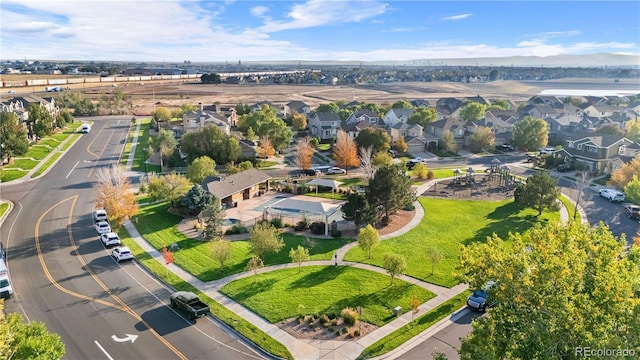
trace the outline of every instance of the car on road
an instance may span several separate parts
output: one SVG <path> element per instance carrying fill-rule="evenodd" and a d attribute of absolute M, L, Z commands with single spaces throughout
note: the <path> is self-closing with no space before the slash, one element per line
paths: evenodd
<path fill-rule="evenodd" d="M 105 247 L 120 246 L 121 242 L 119 237 L 117 233 L 113 232 L 107 232 L 109 233 L 102 234 L 100 235 L 100 239 L 103 244 Z"/>
<path fill-rule="evenodd" d="M 542 154 L 552 154 L 557 150 L 553 147 L 547 147 L 539 149 L 541 155 Z"/>
<path fill-rule="evenodd" d="M 412 159 L 407 162 L 407 168 L 408 170 L 412 170 L 417 164 L 422 164 L 426 165 L 426 161 L 421 158 L 414 158 L 416 159 Z"/>
<path fill-rule="evenodd" d="M 491 300 L 488 293 L 491 288 L 496 284 L 492 281 L 488 281 L 483 287 L 474 291 L 473 294 L 468 297 L 467 302 L 468 307 L 477 310 L 485 312 L 487 308 L 495 305 L 495 301 Z"/>
<path fill-rule="evenodd" d="M 179 291 L 170 295 L 170 301 L 171 307 L 175 308 L 179 308 L 188 313 L 190 319 L 195 320 L 198 318 L 203 317 L 210 313 L 210 309 L 209 306 L 200 300 L 197 295 L 191 292 L 183 291 Z"/>
<path fill-rule="evenodd" d="M 561 164 L 557 167 L 557 171 L 562 172 L 566 172 L 571 170 L 571 166 L 568 164 Z"/>
<path fill-rule="evenodd" d="M 124 246 L 120 246 L 113 249 L 111 255 L 114 259 L 118 262 L 125 260 L 131 260 L 134 258 L 132 253 L 130 249 L 128 247 Z"/>
<path fill-rule="evenodd" d="M 83 124 L 81 128 L 81 132 L 85 134 L 90 132 L 91 128 L 91 125 L 89 124 Z"/>
<path fill-rule="evenodd" d="M 105 234 L 111 232 L 112 230 L 108 222 L 104 221 L 99 221 L 95 223 L 95 228 L 98 234 Z"/>
<path fill-rule="evenodd" d="M 320 170 L 316 169 L 304 169 L 300 172 L 304 175 L 309 176 L 313 176 L 320 175 L 322 172 Z"/>
<path fill-rule="evenodd" d="M 599 194 L 603 197 L 611 202 L 624 202 L 625 198 L 624 194 L 620 191 L 613 189 L 605 188 L 603 188 L 599 190 Z"/>
<path fill-rule="evenodd" d="M 628 205 L 624 207 L 625 211 L 625 214 L 631 219 L 640 220 L 640 206 L 636 205 Z"/>
<path fill-rule="evenodd" d="M 98 209 L 93 212 L 93 218 L 94 222 L 103 221 L 107 221 L 108 219 L 107 213 L 106 210 L 102 209 Z"/>
<path fill-rule="evenodd" d="M 338 167 L 332 167 L 328 169 L 327 173 L 330 174 L 346 174 L 346 170 Z"/>

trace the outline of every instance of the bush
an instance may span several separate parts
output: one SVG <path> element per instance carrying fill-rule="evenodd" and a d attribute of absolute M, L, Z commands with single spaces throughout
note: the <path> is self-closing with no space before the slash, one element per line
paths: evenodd
<path fill-rule="evenodd" d="M 346 308 L 341 311 L 341 314 L 345 323 L 351 325 L 356 325 L 356 324 L 358 320 L 358 313 L 353 309 L 349 307 Z"/>
<path fill-rule="evenodd" d="M 313 222 L 309 227 L 309 228 L 313 234 L 319 235 L 323 235 L 325 231 L 325 223 L 323 222 Z"/>
<path fill-rule="evenodd" d="M 434 179 L 435 177 L 435 173 L 434 175 L 433 171 L 429 170 L 427 174 L 427 179 L 430 180 Z"/>
<path fill-rule="evenodd" d="M 338 238 L 342 236 L 342 231 L 335 229 L 331 231 L 331 236 L 335 238 Z"/>
<path fill-rule="evenodd" d="M 335 329 L 333 326 L 329 326 L 328 329 L 331 333 L 332 332 L 336 330 Z"/>
<path fill-rule="evenodd" d="M 284 227 L 284 226 L 282 218 L 275 218 L 271 220 L 271 223 L 274 227 L 279 229 Z"/>
<path fill-rule="evenodd" d="M 408 203 L 408 204 L 404 206 L 403 210 L 407 211 L 411 211 L 415 210 L 415 207 L 413 203 Z"/>
<path fill-rule="evenodd" d="M 321 324 L 326 327 L 326 326 L 330 325 L 330 320 L 326 314 L 321 316 L 320 321 Z"/>
<path fill-rule="evenodd" d="M 232 228 L 229 229 L 225 231 L 225 235 L 229 235 L 238 234 L 248 233 L 248 228 L 245 226 L 241 224 L 235 224 L 237 225 L 233 225 Z"/>
<path fill-rule="evenodd" d="M 309 223 L 307 219 L 303 219 L 297 223 L 294 229 L 296 231 L 303 231 L 308 229 L 309 227 Z"/>

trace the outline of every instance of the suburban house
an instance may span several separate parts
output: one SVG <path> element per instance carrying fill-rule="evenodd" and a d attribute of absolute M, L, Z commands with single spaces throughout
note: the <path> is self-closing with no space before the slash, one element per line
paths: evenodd
<path fill-rule="evenodd" d="M 359 132 L 366 128 L 370 128 L 372 127 L 376 128 L 377 126 L 368 122 L 364 121 L 359 121 L 361 122 L 349 123 L 342 123 L 341 128 L 341 129 L 347 133 L 348 137 L 354 139 L 358 136 Z"/>
<path fill-rule="evenodd" d="M 272 177 L 266 173 L 256 169 L 249 169 L 229 176 L 223 175 L 205 178 L 202 183 L 202 187 L 209 192 L 220 201 L 223 208 L 230 208 L 237 207 L 240 202 L 259 196 L 269 190 L 269 181 Z"/>
<path fill-rule="evenodd" d="M 389 127 L 388 131 L 394 145 L 401 137 L 407 145 L 407 152 L 412 153 L 417 153 L 427 151 L 427 149 L 437 148 L 438 140 L 432 137 L 429 141 L 424 135 L 424 128 L 418 124 L 408 124 L 399 122 L 394 125 Z"/>
<path fill-rule="evenodd" d="M 462 101 L 458 99 L 454 98 L 440 98 L 436 103 L 436 108 L 438 116 L 438 120 L 441 120 L 447 117 L 459 117 L 459 111 L 462 105 Z"/>
<path fill-rule="evenodd" d="M 59 109 L 55 104 L 55 98 L 43 98 L 39 96 L 29 94 L 27 95 L 17 96 L 5 101 L 2 101 L 1 105 L 0 112 L 15 112 L 21 120 L 24 121 L 28 120 L 28 109 L 31 104 L 37 104 L 46 109 L 54 119 L 59 113 Z"/>
<path fill-rule="evenodd" d="M 379 115 L 373 111 L 365 109 L 361 109 L 354 112 L 346 119 L 345 123 L 350 124 L 364 121 L 373 125 L 382 126 L 386 125 L 382 121 Z"/>
<path fill-rule="evenodd" d="M 341 120 L 338 114 L 334 113 L 326 112 L 315 112 L 310 118 L 308 126 L 310 130 L 312 135 L 317 137 L 322 140 L 326 140 L 333 139 L 337 136 L 337 132 L 341 125 Z"/>
<path fill-rule="evenodd" d="M 461 146 L 465 144 L 466 123 L 458 119 L 450 118 L 439 120 L 428 124 L 425 130 L 425 136 L 433 138 L 442 139 L 444 135 L 447 131 L 451 131 L 457 144 Z"/>
<path fill-rule="evenodd" d="M 214 125 L 221 129 L 228 137 L 231 133 L 230 125 L 226 116 L 222 114 L 204 110 L 202 104 L 200 104 L 200 109 L 183 114 L 182 129 L 173 128 L 174 132 L 182 131 L 184 133 L 201 129 L 208 125 Z"/>
<path fill-rule="evenodd" d="M 274 104 L 266 100 L 265 101 L 261 101 L 253 104 L 249 106 L 250 112 L 255 112 L 261 110 L 264 105 L 270 106 L 271 107 L 275 109 L 277 108 Z"/>
<path fill-rule="evenodd" d="M 406 123 L 408 119 L 412 116 L 416 109 L 410 108 L 398 108 L 396 109 L 391 109 L 384 115 L 383 119 L 384 123 L 388 126 L 392 126 L 398 123 Z"/>
<path fill-rule="evenodd" d="M 495 144 L 497 145 L 510 144 L 512 136 L 512 132 L 515 126 L 511 123 L 505 121 L 489 112 L 486 112 L 485 117 L 482 119 L 469 123 L 467 128 L 470 132 L 474 132 L 474 129 L 480 127 L 490 128 L 495 137 Z"/>
<path fill-rule="evenodd" d="M 295 113 L 303 114 L 305 115 L 310 114 L 311 110 L 310 106 L 303 102 L 304 101 L 294 100 L 284 105 L 283 112 L 284 116 L 292 115 Z"/>
<path fill-rule="evenodd" d="M 621 167 L 625 163 L 629 161 L 640 152 L 638 144 L 624 137 L 615 135 L 598 135 L 591 133 L 578 135 L 567 139 L 564 149 L 558 152 L 557 155 L 565 158 L 565 162 L 571 163 L 575 166 L 581 164 L 591 172 L 598 173 L 605 173 L 610 174 Z"/>
<path fill-rule="evenodd" d="M 241 139 L 240 138 L 239 143 L 241 149 L 241 153 L 240 157 L 244 159 L 251 159 L 256 158 L 258 145 L 254 141 L 247 139 Z"/>
<path fill-rule="evenodd" d="M 544 104 L 530 104 L 525 106 L 522 110 L 523 117 L 526 116 L 531 116 L 535 118 L 541 118 L 543 119 L 547 117 L 556 115 L 556 109 L 550 105 Z"/>
<path fill-rule="evenodd" d="M 204 108 L 204 110 L 209 110 L 213 112 L 213 113 L 222 114 L 226 116 L 227 122 L 232 126 L 236 126 L 238 118 L 237 113 L 235 108 L 230 106 L 220 106 L 216 104 L 211 104 L 213 105 Z"/>

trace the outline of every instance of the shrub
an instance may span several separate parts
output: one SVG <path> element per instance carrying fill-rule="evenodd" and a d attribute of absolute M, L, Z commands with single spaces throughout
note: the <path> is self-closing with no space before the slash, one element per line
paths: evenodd
<path fill-rule="evenodd" d="M 235 224 L 229 229 L 225 231 L 225 235 L 229 235 L 238 234 L 248 233 L 248 228 L 245 226 L 241 224 Z"/>
<path fill-rule="evenodd" d="M 271 223 L 274 227 L 279 229 L 284 227 L 284 226 L 282 218 L 275 218 L 271 220 Z"/>
<path fill-rule="evenodd" d="M 293 192 L 293 187 L 290 185 L 286 185 L 282 188 L 282 192 L 291 193 Z"/>
<path fill-rule="evenodd" d="M 357 327 L 354 331 L 354 336 L 360 336 L 361 334 L 360 329 L 357 329 Z"/>
<path fill-rule="evenodd" d="M 324 234 L 325 228 L 325 223 L 323 222 L 313 222 L 309 227 L 312 233 L 318 235 L 320 235 Z"/>
<path fill-rule="evenodd" d="M 427 179 L 430 180 L 431 180 L 435 178 L 435 173 L 434 175 L 433 171 L 429 170 L 427 173 Z"/>
<path fill-rule="evenodd" d="M 335 329 L 334 326 L 329 326 L 328 329 L 328 331 L 332 332 L 336 330 Z"/>
<path fill-rule="evenodd" d="M 345 323 L 350 325 L 354 325 L 357 323 L 358 319 L 358 313 L 353 309 L 349 307 L 346 308 L 341 311 L 341 314 Z"/>
<path fill-rule="evenodd" d="M 340 332 L 340 334 L 347 334 L 349 330 L 348 327 L 343 327 Z"/>
<path fill-rule="evenodd" d="M 404 206 L 403 210 L 407 211 L 411 211 L 415 210 L 415 207 L 413 203 L 408 203 L 408 204 Z"/>
<path fill-rule="evenodd" d="M 326 314 L 324 315 L 322 315 L 320 319 L 321 324 L 326 327 L 326 326 L 330 325 L 330 320 Z"/>
<path fill-rule="evenodd" d="M 335 238 L 338 238 L 342 236 L 342 232 L 339 230 L 335 229 L 331 231 L 331 236 Z"/>
<path fill-rule="evenodd" d="M 294 229 L 296 231 L 303 231 L 308 229 L 309 227 L 309 223 L 307 219 L 303 219 L 297 223 Z"/>

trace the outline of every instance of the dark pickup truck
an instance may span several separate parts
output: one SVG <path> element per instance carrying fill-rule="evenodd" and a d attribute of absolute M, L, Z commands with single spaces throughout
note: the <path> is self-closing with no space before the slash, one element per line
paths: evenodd
<path fill-rule="evenodd" d="M 198 296 L 193 293 L 184 291 L 179 291 L 170 295 L 170 303 L 173 308 L 183 309 L 182 310 L 188 313 L 190 319 L 194 320 L 198 318 L 206 316 L 210 313 L 210 309 L 208 305 L 199 300 Z"/>

